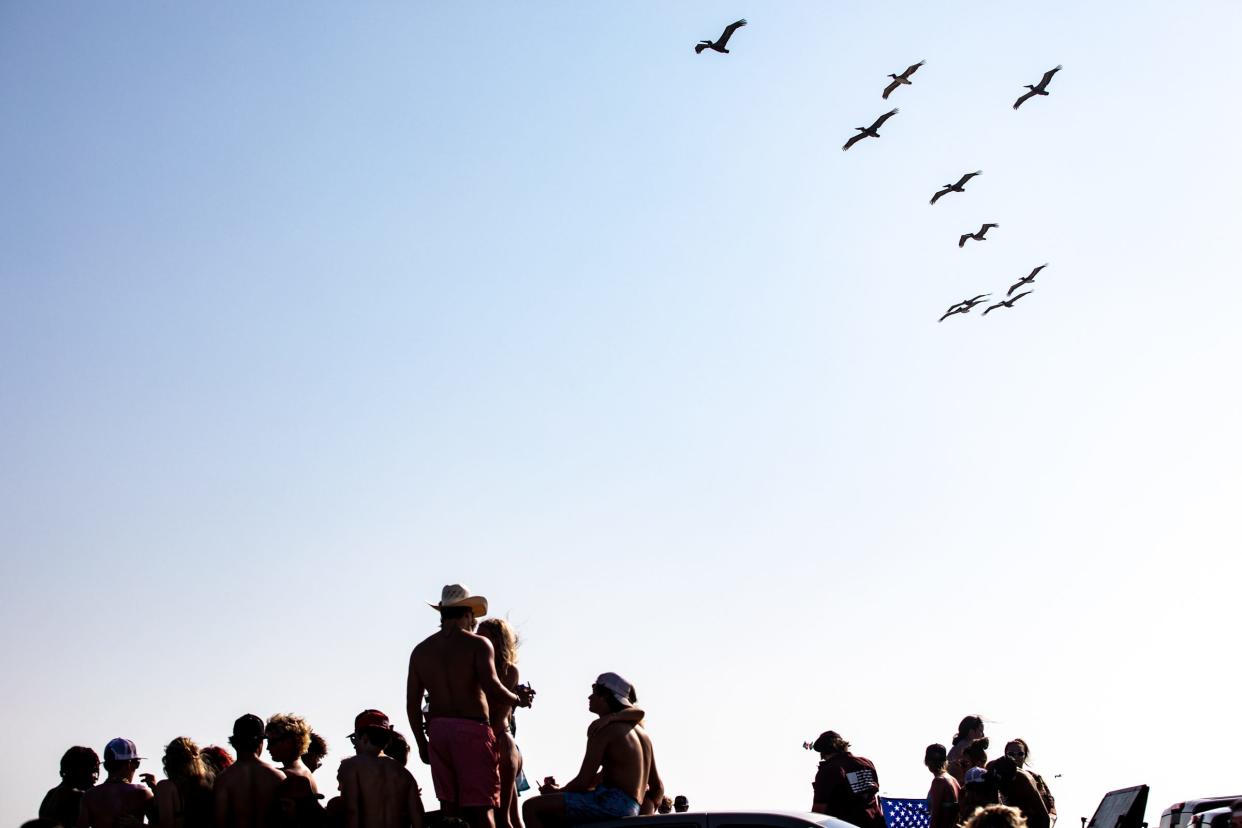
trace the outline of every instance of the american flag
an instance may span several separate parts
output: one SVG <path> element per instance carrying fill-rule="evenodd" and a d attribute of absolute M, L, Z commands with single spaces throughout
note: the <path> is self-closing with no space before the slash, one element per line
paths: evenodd
<path fill-rule="evenodd" d="M 887 828 L 930 828 L 930 814 L 925 799 L 904 799 L 879 797 Z"/>

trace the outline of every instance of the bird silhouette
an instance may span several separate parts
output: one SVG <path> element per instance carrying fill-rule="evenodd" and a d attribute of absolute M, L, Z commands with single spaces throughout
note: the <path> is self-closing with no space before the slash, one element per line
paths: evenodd
<path fill-rule="evenodd" d="M 1015 302 L 1024 296 L 1034 292 L 1032 291 L 1024 291 L 1011 298 L 990 306 L 984 310 L 982 315 L 985 316 L 991 311 L 1001 307 L 1012 308 Z"/>
<path fill-rule="evenodd" d="M 946 312 L 937 322 L 942 322 L 951 315 L 969 313 L 974 306 L 981 303 L 984 298 L 990 296 L 990 294 L 981 294 L 954 304 Z"/>
<path fill-rule="evenodd" d="M 1045 89 L 1055 73 L 1062 69 L 1062 65 L 1057 65 L 1056 67 L 1044 73 L 1039 83 L 1035 85 L 1026 84 L 1025 86 L 1029 91 L 1018 98 L 1013 105 L 1013 109 L 1017 110 L 1024 102 L 1035 96 L 1046 96 L 1049 94 Z"/>
<path fill-rule="evenodd" d="M 709 49 L 728 55 L 729 51 L 726 47 L 729 40 L 735 31 L 739 28 L 747 25 L 746 19 L 741 19 L 725 27 L 718 40 L 714 41 L 708 40 L 702 40 L 694 47 L 696 54 L 701 54 L 704 50 Z"/>
<path fill-rule="evenodd" d="M 910 78 L 926 61 L 921 60 L 917 63 L 909 66 L 904 72 L 899 75 L 895 74 L 889 74 L 888 77 L 895 79 L 883 90 L 882 99 L 888 99 L 889 95 L 901 85 L 912 85 Z"/>
<path fill-rule="evenodd" d="M 1029 275 L 1025 277 L 1023 277 L 1009 288 L 1007 295 L 1012 294 L 1015 289 L 1027 284 L 1032 284 L 1036 276 L 1041 270 L 1047 266 L 1047 262 L 1033 269 Z"/>
<path fill-rule="evenodd" d="M 842 148 L 843 151 L 847 151 L 856 143 L 866 137 L 872 137 L 876 138 L 880 137 L 878 130 L 885 122 L 900 110 L 895 108 L 876 119 L 874 123 L 868 127 L 855 127 L 859 134 L 853 136 L 846 142 Z"/>
<path fill-rule="evenodd" d="M 981 174 L 982 170 L 965 174 L 954 184 L 945 184 L 942 189 L 936 192 L 931 199 L 929 203 L 933 205 L 942 197 L 951 192 L 964 192 L 965 184 L 972 178 Z"/>
<path fill-rule="evenodd" d="M 999 227 L 999 225 L 994 223 L 986 223 L 981 226 L 980 230 L 974 233 L 968 233 L 960 236 L 958 244 L 959 248 L 963 248 L 967 239 L 973 239 L 979 241 L 983 241 L 987 232 L 990 228 Z"/>

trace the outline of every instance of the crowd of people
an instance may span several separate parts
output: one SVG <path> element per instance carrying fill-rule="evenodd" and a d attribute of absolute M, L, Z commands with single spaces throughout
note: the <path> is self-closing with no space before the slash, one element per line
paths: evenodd
<path fill-rule="evenodd" d="M 561 786 L 548 776 L 520 809 L 518 793 L 529 790 L 516 737 L 515 709 L 532 705 L 536 691 L 521 682 L 517 665 L 518 638 L 505 620 L 487 617 L 487 600 L 460 585 L 448 585 L 432 608 L 440 614 L 440 628 L 411 652 L 407 688 L 407 713 L 420 760 L 429 765 L 439 809 L 425 814 L 418 784 L 406 766 L 413 748 L 381 710 L 367 709 L 357 714 L 349 739 L 355 753 L 339 763 L 336 795 L 326 800 L 314 775 L 328 752 L 327 742 L 300 716 L 279 713 L 265 720 L 249 713 L 234 721 L 229 750 L 180 737 L 167 744 L 162 759 L 164 780 L 139 771 L 143 759 L 133 741 L 121 737 L 108 742 L 103 751 L 104 782 L 99 783 L 101 759 L 91 747 L 73 746 L 61 757 L 61 783 L 46 793 L 37 819 L 23 828 L 131 828 L 148 824 L 166 828 L 421 828 L 434 821 L 447 828 L 538 828 L 613 817 L 689 811 L 687 797 L 667 798 L 633 685 L 616 673 L 603 673 L 592 683 L 586 706 L 596 717 L 588 729 L 585 754 L 579 774 Z"/>
<path fill-rule="evenodd" d="M 1031 750 L 1021 737 L 1006 743 L 1003 756 L 989 761 L 987 754 L 990 745 L 981 716 L 971 715 L 962 719 L 948 749 L 941 743 L 926 746 L 923 762 L 933 777 L 926 799 L 931 828 L 955 828 L 968 822 L 975 813 L 988 806 L 1003 805 L 1015 810 L 1028 828 L 1051 828 L 1056 818 L 1056 803 L 1044 779 L 1026 765 Z M 851 752 L 851 745 L 834 731 L 828 731 L 804 746 L 820 754 L 821 759 L 813 786 L 813 811 L 840 818 L 862 828 L 885 828 L 885 820 L 878 797 L 879 779 L 873 762 Z"/>
<path fill-rule="evenodd" d="M 441 627 L 412 649 L 405 697 L 413 747 L 379 709 L 358 712 L 349 738 L 355 754 L 339 762 L 336 795 L 326 800 L 314 775 L 328 751 L 328 743 L 297 715 L 243 715 L 234 722 L 229 742 L 234 752 L 179 736 L 166 745 L 162 759 L 165 779 L 138 773 L 142 758 L 132 740 L 113 738 L 103 750 L 104 783 L 98 784 L 101 760 L 91 747 L 73 746 L 61 758 L 61 783 L 46 794 L 33 827 L 128 828 L 148 824 L 166 828 L 421 828 L 434 821 L 447 828 L 553 828 L 614 818 L 689 811 L 686 796 L 667 797 L 634 685 L 615 672 L 601 673 L 590 685 L 586 708 L 597 717 L 588 727 L 583 759 L 576 775 L 562 785 L 549 775 L 519 808 L 519 794 L 530 789 L 517 740 L 515 709 L 532 706 L 536 691 L 521 682 L 517 662 L 518 639 L 508 622 L 487 616 L 487 600 L 456 584 L 444 587 L 436 609 Z M 933 778 L 926 799 L 930 828 L 1053 828 L 1056 804 L 1045 780 L 1028 766 L 1030 747 L 1021 737 L 1007 741 L 1002 756 L 989 760 L 983 718 L 973 714 L 962 719 L 949 747 L 936 743 L 925 747 L 924 763 Z M 821 755 L 813 785 L 812 810 L 863 828 L 886 828 L 875 764 L 852 752 L 850 743 L 834 731 L 827 731 L 805 746 Z M 429 767 L 439 810 L 425 814 L 418 784 L 406 766 L 413 748 Z M 265 742 L 271 763 L 262 758 Z"/>

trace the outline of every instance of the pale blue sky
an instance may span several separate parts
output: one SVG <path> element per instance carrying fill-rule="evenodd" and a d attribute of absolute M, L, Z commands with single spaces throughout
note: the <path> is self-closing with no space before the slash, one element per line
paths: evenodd
<path fill-rule="evenodd" d="M 465 581 L 521 627 L 524 671 L 540 694 L 520 733 L 531 775 L 571 776 L 580 758 L 590 679 L 615 669 L 637 684 L 670 788 L 704 807 L 808 807 L 815 759 L 797 745 L 832 726 L 877 763 L 887 793 L 923 794 L 922 747 L 949 738 L 962 714 L 983 712 L 996 739 L 1025 736 L 1071 825 L 1110 788 L 1150 782 L 1153 813 L 1178 798 L 1240 792 L 1231 654 L 1236 649 L 1242 399 L 1237 378 L 1239 120 L 1230 87 L 1242 9 L 1236 2 L 1041 4 L 807 2 L 445 5 L 40 3 L 0 1 L 0 680 L 8 750 L 0 760 L 0 822 L 30 818 L 66 746 L 128 735 L 154 760 L 175 735 L 221 743 L 239 713 L 301 712 L 332 742 L 327 788 L 358 709 L 380 706 L 402 724 L 405 657 L 435 619 L 423 606 L 446 582 Z M 1045 261 L 1035 292 L 1011 309 L 935 322 L 950 302 L 1007 286 Z M 1023 86 L 1061 62 L 1050 96 L 1010 109 Z M 842 154 L 841 143 L 894 104 L 902 109 L 881 133 Z M 745 15 L 728 56 L 690 50 Z M 922 58 L 914 84 L 881 101 L 886 75 Z M 926 205 L 938 185 L 983 168 L 967 193 Z M 957 249 L 956 237 L 994 220 L 988 242 Z"/>

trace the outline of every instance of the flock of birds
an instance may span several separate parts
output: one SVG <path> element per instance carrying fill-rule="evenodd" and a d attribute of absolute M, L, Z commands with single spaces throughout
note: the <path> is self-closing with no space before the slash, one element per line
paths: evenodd
<path fill-rule="evenodd" d="M 1033 285 L 1036 275 L 1048 265 L 1045 263 L 1033 269 L 1029 275 L 1020 279 L 1010 287 L 1004 299 L 985 308 L 981 315 L 985 316 L 992 311 L 1003 307 L 1011 309 L 1018 300 L 1032 292 L 1028 289 L 1014 296 L 1014 291 L 1025 285 Z M 701 40 L 694 48 L 697 55 L 710 50 L 728 55 L 727 44 L 738 29 L 747 25 L 747 21 L 742 19 L 729 24 L 716 40 Z M 879 128 L 899 112 L 899 108 L 894 108 L 880 116 L 869 126 L 855 128 L 857 134 L 850 137 L 841 148 L 846 152 L 865 138 L 880 138 Z M 1063 66 L 1059 65 L 1045 72 L 1038 83 L 1024 85 L 1028 91 L 1018 97 L 1012 106 L 1015 111 L 1033 97 L 1049 95 L 1048 86 L 1053 77 Z M 885 101 L 900 87 L 913 85 L 912 77 L 925 63 L 924 59 L 909 66 L 901 74 L 888 74 L 891 81 L 881 93 Z M 964 174 L 954 183 L 946 184 L 932 195 L 929 204 L 934 205 L 943 197 L 951 193 L 963 193 L 968 182 L 983 172 L 978 170 Z M 982 304 L 991 296 L 989 292 L 952 304 L 938 321 L 942 322 L 951 316 L 969 313 L 977 305 Z M 964 248 L 967 240 L 984 241 L 989 229 L 1000 227 L 998 223 L 984 223 L 977 232 L 961 234 L 957 247 Z"/>

